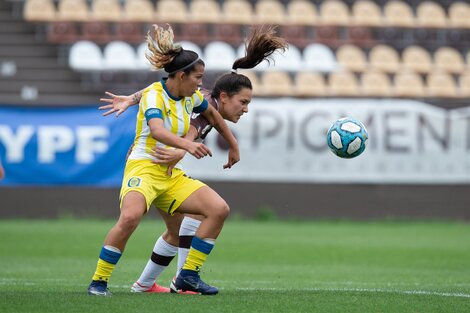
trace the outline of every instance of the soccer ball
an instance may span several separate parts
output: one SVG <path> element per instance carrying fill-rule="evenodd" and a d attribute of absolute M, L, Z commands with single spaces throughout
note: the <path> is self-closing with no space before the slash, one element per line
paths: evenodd
<path fill-rule="evenodd" d="M 368 134 L 366 129 L 362 123 L 355 119 L 347 117 L 336 120 L 327 132 L 327 143 L 332 152 L 336 155 L 342 158 L 354 158 L 361 154 L 365 149 L 368 138 Z"/>

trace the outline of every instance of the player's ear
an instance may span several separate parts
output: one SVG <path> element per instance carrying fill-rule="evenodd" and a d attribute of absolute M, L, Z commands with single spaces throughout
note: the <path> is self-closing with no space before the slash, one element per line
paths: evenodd
<path fill-rule="evenodd" d="M 226 102 L 229 97 L 227 93 L 228 92 L 222 91 L 221 91 L 219 95 L 219 97 L 222 102 Z"/>
<path fill-rule="evenodd" d="M 176 77 L 177 76 L 179 80 L 183 80 L 184 79 L 186 74 L 185 73 L 184 71 L 180 71 L 176 73 Z"/>

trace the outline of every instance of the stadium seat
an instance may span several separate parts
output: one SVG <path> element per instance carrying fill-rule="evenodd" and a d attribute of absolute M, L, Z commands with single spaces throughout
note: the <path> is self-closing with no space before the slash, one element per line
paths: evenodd
<path fill-rule="evenodd" d="M 384 12 L 384 18 L 386 25 L 390 26 L 399 27 L 415 27 L 415 21 L 413 12 L 410 6 L 406 2 L 398 0 L 393 0 L 386 3 L 383 8 Z"/>
<path fill-rule="evenodd" d="M 414 72 L 407 70 L 403 70 L 395 74 L 394 80 L 393 91 L 393 95 L 397 97 L 411 97 L 409 98 L 418 97 L 423 97 L 425 94 L 424 89 L 424 85 L 422 77 L 418 74 Z"/>
<path fill-rule="evenodd" d="M 470 28 L 470 6 L 468 3 L 461 1 L 457 1 L 459 2 L 454 2 L 450 5 L 448 10 L 449 18 L 449 24 L 451 27 L 460 28 Z"/>
<path fill-rule="evenodd" d="M 419 27 L 424 27 L 445 28 L 447 25 L 447 19 L 446 14 L 442 7 L 436 3 L 431 1 L 425 1 L 417 5 L 416 12 L 416 20 Z"/>
<path fill-rule="evenodd" d="M 328 93 L 330 96 L 351 97 L 355 97 L 360 95 L 360 93 L 357 78 L 353 73 L 345 71 L 341 71 L 339 72 L 335 72 L 330 74 L 328 80 Z"/>
<path fill-rule="evenodd" d="M 58 4 L 58 9 L 57 14 L 59 19 L 65 21 L 88 21 L 90 17 L 90 14 L 88 6 L 85 0 L 60 0 Z"/>
<path fill-rule="evenodd" d="M 400 58 L 397 51 L 391 47 L 387 45 L 377 45 L 370 50 L 369 55 L 369 63 L 372 68 L 389 73 L 394 73 L 398 71 L 400 66 Z"/>
<path fill-rule="evenodd" d="M 104 49 L 104 65 L 105 69 L 110 70 L 136 70 L 136 53 L 132 47 L 128 43 L 121 41 L 114 41 L 107 44 Z"/>
<path fill-rule="evenodd" d="M 455 49 L 451 47 L 442 47 L 435 51 L 434 56 L 434 64 L 436 68 L 450 73 L 456 74 L 464 72 L 465 67 L 462 55 Z"/>
<path fill-rule="evenodd" d="M 249 1 L 245 0 L 225 0 L 222 5 L 222 13 L 223 21 L 227 23 L 247 24 L 251 24 L 253 20 L 253 9 Z"/>
<path fill-rule="evenodd" d="M 243 75 L 249 78 L 252 84 L 253 90 L 253 95 L 256 96 L 261 96 L 263 95 L 260 81 L 258 77 L 256 72 L 248 70 L 239 70 L 238 73 Z"/>
<path fill-rule="evenodd" d="M 204 56 L 201 47 L 193 42 L 189 41 L 180 41 L 177 43 L 181 44 L 182 48 L 186 50 L 190 50 L 196 52 L 199 56 L 199 58 L 204 59 Z"/>
<path fill-rule="evenodd" d="M 304 49 L 303 54 L 303 62 L 306 70 L 322 72 L 332 72 L 338 70 L 338 65 L 335 56 L 333 52 L 330 48 L 326 46 L 321 44 L 314 43 L 309 45 Z"/>
<path fill-rule="evenodd" d="M 223 41 L 235 46 L 239 45 L 243 41 L 242 32 L 243 34 L 242 25 L 238 24 L 232 24 L 218 23 L 213 25 L 212 29 L 213 31 L 213 35 L 212 40 L 219 41 Z"/>
<path fill-rule="evenodd" d="M 93 0 L 91 7 L 91 16 L 94 20 L 98 21 L 102 21 L 117 22 L 122 20 L 122 9 L 119 0 Z"/>
<path fill-rule="evenodd" d="M 284 52 L 276 51 L 272 56 L 274 62 L 272 64 L 267 70 L 293 72 L 301 70 L 303 66 L 302 55 L 300 51 L 297 47 L 293 45 L 289 45 L 288 49 Z"/>
<path fill-rule="evenodd" d="M 156 5 L 156 9 L 157 21 L 168 23 L 184 23 L 188 22 L 188 10 L 186 5 L 183 0 L 159 0 Z"/>
<path fill-rule="evenodd" d="M 288 24 L 284 25 L 281 25 L 279 31 L 280 36 L 286 39 L 289 44 L 292 44 L 300 48 L 304 48 L 307 45 L 312 42 L 312 40 L 309 35 L 310 27 L 303 25 L 299 25 Z"/>
<path fill-rule="evenodd" d="M 312 72 L 300 71 L 295 75 L 294 86 L 293 92 L 297 96 L 303 97 L 326 96 L 327 94 L 327 90 L 325 80 L 322 74 L 316 72 Z"/>
<path fill-rule="evenodd" d="M 392 93 L 392 87 L 391 82 L 387 74 L 377 70 L 368 70 L 361 75 L 360 84 L 361 94 L 368 97 L 390 97 Z"/>
<path fill-rule="evenodd" d="M 180 34 L 176 37 L 181 40 L 185 40 L 194 42 L 199 45 L 204 45 L 208 43 L 210 38 L 209 31 L 209 25 L 206 23 L 182 23 L 180 26 Z"/>
<path fill-rule="evenodd" d="M 418 73 L 430 73 L 432 66 L 432 58 L 429 52 L 425 49 L 421 47 L 417 46 L 411 46 L 404 49 L 402 53 L 402 65 L 404 69 L 408 69 L 414 71 Z"/>
<path fill-rule="evenodd" d="M 470 97 L 470 70 L 467 70 L 459 76 L 458 95 L 461 97 Z"/>
<path fill-rule="evenodd" d="M 427 75 L 426 96 L 433 97 L 454 98 L 458 96 L 456 83 L 453 77 L 448 73 L 436 70 Z"/>
<path fill-rule="evenodd" d="M 284 7 L 282 3 L 277 0 L 260 0 L 255 3 L 255 19 L 256 23 L 261 24 L 278 24 L 282 21 L 286 20 L 286 15 Z"/>
<path fill-rule="evenodd" d="M 366 69 L 367 65 L 367 59 L 365 54 L 363 50 L 356 46 L 352 45 L 343 45 L 338 48 L 336 52 L 336 58 L 338 62 L 342 67 L 348 71 L 357 72 L 362 72 Z"/>
<path fill-rule="evenodd" d="M 206 45 L 204 52 L 204 59 L 206 66 L 206 70 L 223 71 L 230 71 L 233 63 L 236 59 L 236 55 L 235 51 L 232 46 L 224 42 L 214 41 Z"/>
<path fill-rule="evenodd" d="M 199 23 L 216 23 L 220 21 L 222 17 L 221 10 L 217 1 L 215 0 L 191 0 L 189 7 L 189 14 L 191 21 Z"/>
<path fill-rule="evenodd" d="M 120 22 L 115 24 L 115 31 L 114 40 L 119 40 L 128 42 L 136 44 L 140 43 L 145 39 L 145 35 L 141 23 L 132 21 L 126 21 L 124 22 Z"/>
<path fill-rule="evenodd" d="M 376 3 L 370 0 L 359 0 L 353 4 L 352 9 L 352 23 L 356 25 L 365 26 L 369 26 L 378 27 L 383 25 L 382 16 L 380 8 Z"/>
<path fill-rule="evenodd" d="M 66 43 L 72 43 L 76 42 L 79 38 L 77 29 L 77 25 L 75 22 L 60 21 L 56 22 L 50 22 L 47 26 L 47 41 L 51 43 L 57 43 L 61 44 Z"/>
<path fill-rule="evenodd" d="M 82 33 L 82 37 L 84 40 L 88 40 L 100 43 L 106 43 L 110 41 L 111 37 L 108 23 L 100 21 L 92 21 L 88 22 L 81 23 Z"/>
<path fill-rule="evenodd" d="M 36 21 L 41 22 L 54 21 L 56 16 L 55 8 L 54 4 L 52 0 L 26 0 L 23 10 L 23 16 L 25 20 L 30 21 Z"/>
<path fill-rule="evenodd" d="M 337 0 L 326 0 L 320 4 L 320 22 L 324 25 L 332 25 L 347 26 L 350 22 L 349 10 L 347 6 L 344 2 Z"/>
<path fill-rule="evenodd" d="M 123 16 L 124 20 L 128 21 L 139 22 L 154 22 L 155 18 L 155 14 L 153 5 L 150 0 L 128 0 L 124 2 L 124 7 Z"/>
<path fill-rule="evenodd" d="M 370 27 L 362 26 L 354 26 L 346 28 L 347 40 L 346 42 L 351 44 L 365 48 L 369 48 L 374 45 L 376 44 L 376 43 L 373 37 L 372 30 Z"/>
<path fill-rule="evenodd" d="M 340 39 L 340 32 L 339 27 L 335 26 L 316 26 L 313 28 L 314 32 L 314 39 L 312 40 L 316 43 L 323 44 L 328 46 L 334 48 L 342 44 L 341 40 Z"/>
<path fill-rule="evenodd" d="M 145 42 L 140 44 L 137 48 L 136 59 L 135 61 L 136 69 L 141 70 L 150 70 L 151 66 L 148 60 L 145 55 L 149 52 L 148 48 L 148 44 Z"/>
<path fill-rule="evenodd" d="M 288 73 L 281 71 L 269 71 L 261 74 L 263 94 L 267 96 L 292 96 L 294 93 L 292 81 Z"/>
<path fill-rule="evenodd" d="M 290 24 L 297 25 L 314 25 L 318 23 L 318 16 L 316 8 L 310 1 L 306 0 L 294 0 L 289 2 L 287 5 L 287 18 L 286 22 Z"/>
<path fill-rule="evenodd" d="M 69 66 L 73 69 L 79 71 L 98 71 L 103 69 L 103 56 L 101 51 L 99 47 L 94 43 L 90 41 L 78 41 L 72 45 L 69 54 Z"/>

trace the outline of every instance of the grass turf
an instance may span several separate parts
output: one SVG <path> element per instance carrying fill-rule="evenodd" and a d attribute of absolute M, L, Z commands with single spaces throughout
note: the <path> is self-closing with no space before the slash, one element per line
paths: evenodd
<path fill-rule="evenodd" d="M 86 296 L 86 289 L 94 270 L 102 241 L 114 221 L 65 219 L 50 221 L 0 221 L 0 312 L 86 312 L 97 311 L 124 312 L 388 312 L 470 312 L 470 224 L 445 222 L 262 222 L 231 221 L 227 223 L 210 257 L 203 269 L 202 278 L 222 289 L 217 296 L 189 296 L 165 294 L 131 294 L 129 289 L 145 265 L 155 241 L 164 228 L 162 222 L 149 219 L 144 221 L 133 236 L 111 279 L 110 288 L 114 294 L 110 299 Z M 176 259 L 157 281 L 163 285 L 168 285 L 175 272 Z"/>

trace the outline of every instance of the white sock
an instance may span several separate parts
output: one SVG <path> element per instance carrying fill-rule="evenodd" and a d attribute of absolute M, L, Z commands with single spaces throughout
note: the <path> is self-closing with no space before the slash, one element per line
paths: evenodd
<path fill-rule="evenodd" d="M 137 282 L 142 286 L 148 287 L 152 286 L 156 279 L 165 269 L 177 253 L 178 248 L 168 243 L 160 236 L 157 241 L 154 247 L 152 255 Z"/>
<path fill-rule="evenodd" d="M 195 234 L 201 223 L 201 221 L 188 217 L 184 217 L 184 218 L 180 227 L 179 236 L 189 236 L 193 237 Z M 178 263 L 176 275 L 177 277 L 181 269 L 185 263 L 187 256 L 189 252 L 189 248 L 181 247 L 181 243 L 178 249 Z"/>

